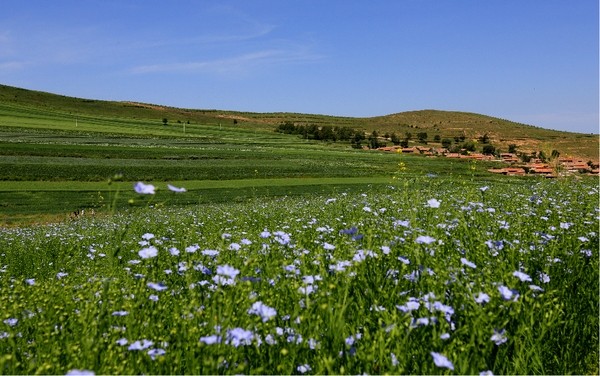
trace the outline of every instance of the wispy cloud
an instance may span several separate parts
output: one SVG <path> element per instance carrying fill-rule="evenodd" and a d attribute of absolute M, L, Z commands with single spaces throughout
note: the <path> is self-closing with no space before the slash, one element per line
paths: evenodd
<path fill-rule="evenodd" d="M 282 64 L 303 63 L 320 60 L 323 56 L 314 53 L 307 49 L 301 48 L 296 50 L 273 49 L 258 51 L 222 59 L 174 63 L 170 63 L 149 65 L 141 65 L 133 68 L 131 72 L 137 74 L 164 73 L 219 73 L 242 72 L 262 67 Z"/>

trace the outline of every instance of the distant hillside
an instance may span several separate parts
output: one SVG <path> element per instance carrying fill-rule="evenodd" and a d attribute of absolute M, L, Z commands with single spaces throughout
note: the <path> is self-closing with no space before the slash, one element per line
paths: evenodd
<path fill-rule="evenodd" d="M 272 131 L 277 124 L 287 121 L 299 124 L 309 124 L 339 126 L 347 126 L 369 132 L 376 130 L 379 134 L 396 133 L 401 139 L 409 132 L 415 139 L 418 132 L 426 132 L 430 141 L 437 135 L 442 139 L 464 136 L 468 139 L 475 139 L 487 133 L 492 144 L 504 151 L 508 149 L 508 144 L 516 144 L 521 151 L 537 151 L 542 150 L 548 153 L 555 149 L 564 154 L 598 161 L 600 144 L 598 135 L 556 131 L 473 113 L 431 110 L 412 111 L 368 118 L 359 118 L 293 113 L 258 113 L 214 110 L 184 109 L 146 103 L 106 101 L 76 98 L 0 85 L 0 113 L 11 114 L 18 113 L 25 114 L 29 111 L 40 113 L 45 112 L 76 116 L 92 116 L 114 118 L 145 119 L 160 123 L 164 117 L 171 122 L 186 122 L 211 125 L 235 123 L 239 128 Z"/>

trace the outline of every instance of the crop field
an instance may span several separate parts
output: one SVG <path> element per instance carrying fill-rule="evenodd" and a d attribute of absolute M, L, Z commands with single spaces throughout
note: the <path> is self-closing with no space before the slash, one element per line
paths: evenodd
<path fill-rule="evenodd" d="M 0 229 L 0 307 L 0 374 L 60 374 L 90 371 L 99 374 L 446 374 L 597 374 L 599 298 L 598 185 L 595 179 L 518 183 L 468 181 L 431 176 L 400 175 L 385 187 L 301 197 L 258 198 L 238 203 L 217 203 L 180 207 L 159 206 L 159 195 L 134 193 L 144 205 L 101 218 L 82 218 L 64 223 Z"/>

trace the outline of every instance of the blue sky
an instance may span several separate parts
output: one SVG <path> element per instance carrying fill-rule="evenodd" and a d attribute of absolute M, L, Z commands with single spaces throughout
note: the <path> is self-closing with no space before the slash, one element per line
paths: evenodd
<path fill-rule="evenodd" d="M 599 112 L 599 77 L 598 0 L 222 0 L 218 1 L 184 0 L 163 1 L 153 0 L 2 0 L 0 19 L 0 83 L 78 97 L 113 100 L 129 100 L 189 108 L 269 112 L 294 112 L 361 117 L 424 109 L 453 110 L 480 113 L 547 128 L 598 134 Z"/>

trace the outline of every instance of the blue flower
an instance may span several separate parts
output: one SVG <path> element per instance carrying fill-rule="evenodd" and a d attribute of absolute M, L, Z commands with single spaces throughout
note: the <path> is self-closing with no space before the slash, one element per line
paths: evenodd
<path fill-rule="evenodd" d="M 154 185 L 149 184 L 145 184 L 142 182 L 138 182 L 134 185 L 134 189 L 136 193 L 141 194 L 155 194 L 155 189 Z"/>
<path fill-rule="evenodd" d="M 532 281 L 531 277 L 525 273 L 524 273 L 520 271 L 515 271 L 514 273 L 513 271 L 513 276 L 517 277 L 518 278 L 523 282 L 528 282 Z"/>
<path fill-rule="evenodd" d="M 158 253 L 158 249 L 156 247 L 152 246 L 149 247 L 145 248 L 144 248 L 138 252 L 138 254 L 142 259 L 146 259 L 156 257 Z"/>
<path fill-rule="evenodd" d="M 267 321 L 272 317 L 276 316 L 277 313 L 275 309 L 266 305 L 259 301 L 253 303 L 252 307 L 248 310 L 248 314 L 250 314 L 259 315 L 262 319 L 263 323 Z"/>
<path fill-rule="evenodd" d="M 435 352 L 430 352 L 433 358 L 434 362 L 434 364 L 438 367 L 443 368 L 447 368 L 454 371 L 454 367 L 451 361 L 446 357 L 442 354 Z"/>
<path fill-rule="evenodd" d="M 505 330 L 503 329 L 499 331 L 498 332 L 495 328 L 494 330 L 494 334 L 491 336 L 490 340 L 492 341 L 498 346 L 506 342 L 507 340 L 507 338 L 505 334 Z"/>
<path fill-rule="evenodd" d="M 430 244 L 434 242 L 435 242 L 436 239 L 432 237 L 428 236 L 424 236 L 422 235 L 418 237 L 417 237 L 415 241 L 418 244 Z"/>
<path fill-rule="evenodd" d="M 433 208 L 439 208 L 439 207 L 441 203 L 437 199 L 433 198 L 427 201 L 428 207 Z"/>
<path fill-rule="evenodd" d="M 181 188 L 174 186 L 170 184 L 167 184 L 168 189 L 173 192 L 178 193 L 188 192 L 187 191 L 187 189 L 182 187 Z"/>
<path fill-rule="evenodd" d="M 129 346 L 127 349 L 131 351 L 144 350 L 150 347 L 154 344 L 154 342 L 149 340 L 144 339 L 141 341 L 136 341 Z"/>
<path fill-rule="evenodd" d="M 72 369 L 65 374 L 67 376 L 94 376 L 95 374 L 93 371 L 87 370 Z"/>
<path fill-rule="evenodd" d="M 312 369 L 309 364 L 302 364 L 304 365 L 300 365 L 297 367 L 297 371 L 303 374 L 307 372 L 312 370 Z"/>
<path fill-rule="evenodd" d="M 157 291 L 162 291 L 167 289 L 168 288 L 165 284 L 161 283 L 148 282 L 147 285 L 148 287 Z"/>
<path fill-rule="evenodd" d="M 460 260 L 462 264 L 474 269 L 477 267 L 475 264 L 465 258 L 461 258 Z"/>

